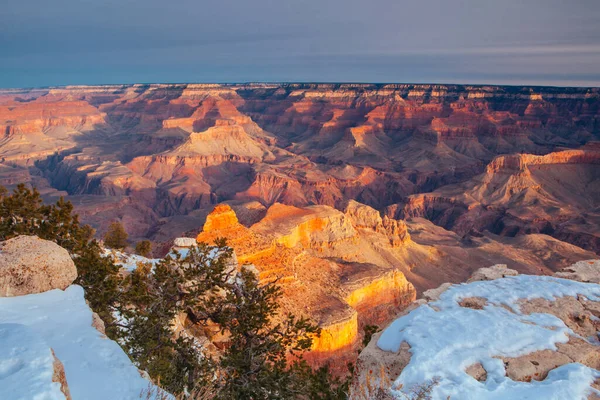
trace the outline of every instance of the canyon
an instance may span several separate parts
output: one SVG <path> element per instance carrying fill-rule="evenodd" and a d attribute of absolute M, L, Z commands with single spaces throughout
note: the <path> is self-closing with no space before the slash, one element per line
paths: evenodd
<path fill-rule="evenodd" d="M 22 181 L 36 187 L 49 203 L 63 196 L 72 202 L 82 221 L 95 227 L 99 238 L 114 219 L 124 223 L 133 243 L 146 237 L 152 241 L 158 258 L 168 251 L 174 238 L 185 236 L 210 243 L 223 236 L 235 251 L 238 264 L 253 263 L 263 283 L 275 282 L 283 288 L 282 309 L 311 317 L 324 329 L 309 357 L 316 363 L 354 358 L 366 325 L 384 325 L 422 293 L 445 282 L 462 283 L 480 267 L 501 263 L 524 274 L 549 275 L 578 261 L 596 258 L 600 251 L 600 88 L 507 87 L 452 85 L 352 84 L 256 84 L 189 84 L 115 85 L 0 90 L 0 184 L 10 189 Z"/>

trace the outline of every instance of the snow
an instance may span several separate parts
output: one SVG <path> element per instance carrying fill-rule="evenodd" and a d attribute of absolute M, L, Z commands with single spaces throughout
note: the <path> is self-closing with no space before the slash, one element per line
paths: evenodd
<path fill-rule="evenodd" d="M 0 398 L 17 400 L 42 399 L 65 399 L 64 395 L 60 389 L 60 384 L 52 381 L 54 359 L 50 349 L 43 339 L 31 329 L 21 324 L 14 324 L 2 323 L 0 329 Z"/>
<path fill-rule="evenodd" d="M 57 358 L 63 363 L 69 388 L 74 400 L 139 399 L 141 392 L 153 387 L 148 380 L 144 379 L 125 353 L 117 343 L 102 336 L 92 325 L 92 312 L 85 303 L 83 290 L 80 286 L 72 285 L 64 291 L 54 290 L 43 293 L 9 298 L 0 298 L 0 399 L 32 399 L 47 400 L 64 398 L 57 385 L 48 382 L 48 376 L 52 376 L 52 358 L 50 348 L 54 350 Z"/>
<path fill-rule="evenodd" d="M 105 248 L 103 251 L 102 255 L 106 257 L 111 257 L 114 263 L 124 269 L 130 272 L 136 269 L 140 263 L 147 264 L 151 264 L 153 267 L 163 259 L 147 258 L 139 255 L 126 253 L 115 249 Z M 187 257 L 190 251 L 190 248 L 195 246 L 183 247 L 173 246 L 165 257 L 165 258 L 170 257 L 174 258 L 178 255 L 183 259 Z M 209 253 L 209 257 L 212 258 L 216 257 L 221 250 L 217 248 L 212 248 Z"/>
<path fill-rule="evenodd" d="M 112 257 L 114 263 L 119 266 L 130 272 L 136 269 L 139 263 L 155 265 L 161 260 L 159 259 L 152 259 L 148 258 L 138 255 L 125 253 L 117 250 L 111 249 L 104 249 L 103 256 L 108 257 Z"/>
<path fill-rule="evenodd" d="M 452 286 L 441 295 L 438 301 L 423 305 L 395 321 L 383 331 L 377 343 L 378 347 L 386 351 L 397 352 L 405 340 L 411 347 L 411 360 L 394 383 L 394 388 L 410 388 L 438 377 L 439 381 L 432 393 L 433 399 L 501 399 L 586 399 L 591 390 L 590 385 L 600 372 L 580 364 L 572 363 L 553 369 L 544 381 L 518 382 L 506 377 L 504 365 L 498 356 L 515 357 L 546 349 L 556 350 L 556 344 L 568 341 L 568 334 L 575 335 L 560 319 L 552 315 L 539 313 L 530 315 L 521 314 L 517 303 L 519 299 L 543 298 L 550 300 L 560 297 L 582 295 L 592 300 L 600 301 L 600 285 L 548 277 L 522 275 L 489 281 L 483 281 Z M 467 367 L 480 361 L 488 375 L 486 382 L 479 382 L 464 372 Z M 488 303 L 483 310 L 462 307 L 458 304 L 460 300 L 469 297 L 485 297 Z M 401 389 L 395 389 L 395 395 L 402 399 Z"/>
<path fill-rule="evenodd" d="M 196 246 L 192 246 L 190 247 L 173 247 L 165 257 L 165 258 L 169 257 L 176 258 L 178 254 L 181 259 L 185 259 L 189 254 L 192 247 L 198 247 Z M 213 259 L 217 257 L 222 250 L 217 247 L 211 247 L 207 254 L 208 258 Z"/>

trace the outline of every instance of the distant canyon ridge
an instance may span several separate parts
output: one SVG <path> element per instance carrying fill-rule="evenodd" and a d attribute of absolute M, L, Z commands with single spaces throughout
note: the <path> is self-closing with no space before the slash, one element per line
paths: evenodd
<path fill-rule="evenodd" d="M 361 84 L 154 84 L 91 86 L 0 90 L 0 183 L 9 188 L 23 181 L 38 188 L 48 202 L 64 196 L 73 202 L 82 219 L 102 234 L 113 220 L 121 220 L 134 241 L 147 238 L 166 251 L 173 238 L 184 235 L 208 242 L 222 235 L 229 238 L 241 262 L 255 263 L 264 281 L 278 280 L 286 292 L 284 308 L 312 315 L 329 332 L 316 345 L 319 352 L 345 351 L 356 344 L 364 324 L 383 324 L 421 292 L 445 282 L 462 282 L 478 268 L 501 263 L 524 273 L 547 274 L 580 260 L 594 258 L 600 253 L 600 88 L 506 87 L 445 85 Z"/>

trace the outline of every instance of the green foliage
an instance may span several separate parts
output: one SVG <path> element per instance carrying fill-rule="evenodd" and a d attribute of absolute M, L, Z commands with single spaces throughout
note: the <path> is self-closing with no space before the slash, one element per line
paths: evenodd
<path fill-rule="evenodd" d="M 124 282 L 123 306 L 120 311 L 124 320 L 120 333 L 124 347 L 136 364 L 142 369 L 146 370 L 154 380 L 171 393 L 180 393 L 187 389 L 193 388 L 202 375 L 213 369 L 211 361 L 207 359 L 201 360 L 191 339 L 182 337 L 174 338 L 172 327 L 175 318 L 181 313 L 189 313 L 192 307 L 202 303 L 198 300 L 223 285 L 228 277 L 225 270 L 228 261 L 231 256 L 231 249 L 222 251 L 215 257 L 210 257 L 210 253 L 217 250 L 206 245 L 198 248 L 192 248 L 186 257 L 182 257 L 178 254 L 160 261 L 152 271 L 149 265 L 139 266 Z"/>
<path fill-rule="evenodd" d="M 327 367 L 313 372 L 301 358 L 302 353 L 312 347 L 312 338 L 320 333 L 320 329 L 305 318 L 297 318 L 293 315 L 279 316 L 281 289 L 272 284 L 260 285 L 256 276 L 250 269 L 244 267 L 239 272 L 231 264 L 232 251 L 223 240 L 213 247 L 203 244 L 191 249 L 185 258 L 177 254 L 158 263 L 152 272 L 149 266 L 140 266 L 125 281 L 127 305 L 123 311 L 122 341 L 129 354 L 139 367 L 147 371 L 164 388 L 175 394 L 193 393 L 192 398 L 231 399 L 316 399 L 331 400 L 345 398 L 347 388 L 344 381 L 333 379 Z M 194 347 L 192 341 L 183 337 L 174 339 L 172 323 L 178 315 L 184 315 L 199 329 L 216 326 L 228 340 L 226 348 L 213 359 L 208 356 L 202 357 Z"/>
<path fill-rule="evenodd" d="M 121 250 L 128 246 L 127 238 L 128 240 L 128 235 L 123 226 L 120 222 L 114 220 L 110 225 L 106 233 L 103 238 L 105 245 L 111 248 Z"/>
<path fill-rule="evenodd" d="M 277 315 L 279 307 L 278 301 L 281 295 L 281 289 L 271 284 L 260 286 L 256 277 L 250 270 L 243 268 L 237 277 L 236 282 L 227 288 L 227 292 L 212 319 L 230 334 L 230 345 L 220 359 L 220 372 L 222 383 L 218 398 L 229 399 L 282 399 L 299 397 L 304 391 L 303 375 L 299 374 L 295 365 L 289 366 L 287 355 L 300 356 L 301 352 L 308 350 L 312 344 L 312 337 L 320 333 L 320 329 L 305 318 L 298 318 L 288 314 L 281 323 L 273 323 L 273 319 Z"/>
<path fill-rule="evenodd" d="M 163 387 L 172 393 L 178 393 L 184 390 L 193 378 L 193 371 L 199 367 L 198 357 L 193 348 L 190 340 L 182 338 L 174 339 L 171 325 L 181 308 L 178 286 L 181 282 L 179 273 L 171 269 L 164 262 L 158 264 L 152 273 L 149 266 L 140 266 L 132 273 L 128 279 L 130 286 L 126 297 L 128 301 L 127 306 L 121 312 L 126 322 L 121 332 L 125 349 L 141 369 L 145 370 Z"/>
<path fill-rule="evenodd" d="M 61 197 L 55 205 L 44 205 L 39 193 L 35 188 L 31 190 L 23 184 L 19 184 L 10 196 L 4 187 L 0 187 L 0 240 L 5 240 L 20 235 L 36 235 L 43 239 L 54 241 L 71 252 L 76 253 L 86 246 L 91 239 L 94 233 L 93 229 L 86 225 L 82 227 L 79 223 L 78 216 L 73 214 L 73 205 Z"/>
<path fill-rule="evenodd" d="M 367 346 L 371 340 L 372 336 L 379 331 L 379 327 L 376 325 L 366 325 L 364 328 L 364 335 L 362 345 L 363 343 L 363 347 Z"/>
<path fill-rule="evenodd" d="M 121 279 L 119 275 L 119 266 L 115 265 L 109 257 L 102 256 L 100 247 L 96 240 L 92 240 L 74 256 L 74 261 L 78 272 L 78 276 L 75 282 L 84 288 L 86 298 L 92 310 L 98 313 L 106 325 L 106 330 L 109 337 L 114 337 L 115 331 L 113 312 L 120 299 L 120 293 L 119 286 Z"/>
<path fill-rule="evenodd" d="M 139 242 L 138 242 L 135 247 L 135 252 L 139 255 L 147 258 L 151 258 L 152 256 L 152 243 L 148 240 L 143 240 Z"/>
<path fill-rule="evenodd" d="M 327 365 L 314 370 L 304 363 L 299 366 L 304 377 L 304 398 L 312 400 L 343 400 L 347 399 L 352 376 L 351 372 L 342 379 L 332 375 Z M 351 364 L 348 369 L 351 371 Z"/>
<path fill-rule="evenodd" d="M 77 283 L 84 287 L 86 296 L 91 308 L 99 314 L 107 325 L 107 333 L 111 334 L 112 311 L 118 300 L 119 269 L 109 258 L 101 256 L 101 249 L 97 242 L 93 240 L 94 230 L 87 225 L 80 225 L 78 217 L 73 211 L 73 205 L 61 197 L 54 205 L 44 205 L 39 193 L 34 187 L 33 191 L 20 183 L 10 195 L 5 188 L 0 186 L 0 240 L 6 240 L 19 235 L 36 235 L 43 239 L 53 241 L 68 250 L 72 257 L 77 268 L 78 274 Z"/>

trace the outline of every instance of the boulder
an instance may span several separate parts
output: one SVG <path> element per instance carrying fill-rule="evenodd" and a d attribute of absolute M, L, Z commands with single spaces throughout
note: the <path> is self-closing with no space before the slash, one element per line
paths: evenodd
<path fill-rule="evenodd" d="M 600 260 L 586 260 L 584 261 L 580 261 L 556 273 L 555 276 L 561 278 L 574 280 L 582 282 L 600 283 Z"/>
<path fill-rule="evenodd" d="M 444 283 L 437 288 L 427 290 L 423 292 L 423 299 L 424 299 L 429 302 L 430 301 L 435 301 L 439 299 L 440 295 L 444 292 L 450 287 L 453 285 L 450 283 Z"/>
<path fill-rule="evenodd" d="M 73 261 L 67 251 L 53 242 L 41 239 L 35 236 L 20 236 L 0 243 L 0 297 L 11 297 L 45 292 L 54 289 L 59 289 L 63 290 L 73 283 L 77 276 L 77 271 Z"/>
<path fill-rule="evenodd" d="M 173 245 L 176 247 L 183 247 L 187 248 L 188 247 L 192 247 L 197 245 L 196 238 L 180 237 L 175 239 Z"/>
<path fill-rule="evenodd" d="M 466 281 L 468 282 L 493 280 L 510 276 L 515 276 L 519 273 L 515 270 L 507 268 L 506 264 L 496 264 L 492 266 L 485 268 L 481 268 L 474 272 L 473 275 Z"/>

